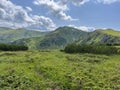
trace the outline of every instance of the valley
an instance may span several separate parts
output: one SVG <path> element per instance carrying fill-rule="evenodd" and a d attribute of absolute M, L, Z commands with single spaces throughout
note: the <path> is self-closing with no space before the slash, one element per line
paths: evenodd
<path fill-rule="evenodd" d="M 46 32 L 35 31 L 29 30 L 19 29 L 1 28 L 0 31 L 0 44 L 1 42 L 0 49 L 1 47 L 0 56 L 0 90 L 119 90 L 120 88 L 120 71 L 119 73 L 120 65 L 120 35 L 119 37 L 120 32 L 118 31 L 113 30 L 109 29 L 105 30 L 96 30 L 92 32 L 87 32 L 71 27 L 64 26 L 66 27 L 60 27 L 55 30 L 56 31 Z M 74 50 L 75 49 L 76 52 L 70 53 L 65 53 L 65 47 L 73 42 L 73 46 L 68 49 L 69 50 Z M 78 47 L 74 47 L 74 43 L 76 46 Z M 77 46 L 79 45 L 84 45 L 82 46 Z M 90 50 L 95 50 L 91 52 Z M 76 50 L 81 50 L 79 51 L 81 52 L 77 51 Z M 103 45 L 103 47 L 99 46 Z M 115 52 L 112 51 L 115 50 Z"/>

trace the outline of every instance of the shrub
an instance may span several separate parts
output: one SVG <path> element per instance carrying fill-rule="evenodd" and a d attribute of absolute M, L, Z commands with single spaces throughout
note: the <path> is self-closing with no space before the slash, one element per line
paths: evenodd
<path fill-rule="evenodd" d="M 82 44 L 84 45 L 74 44 L 70 44 L 66 46 L 64 50 L 65 52 L 70 53 L 88 53 L 101 54 L 117 54 L 118 53 L 118 49 L 117 48 L 113 46 L 103 45 L 88 45 Z"/>
<path fill-rule="evenodd" d="M 0 44 L 0 50 L 5 51 L 23 51 L 28 50 L 28 47 L 24 45 L 18 45 L 6 44 Z"/>
<path fill-rule="evenodd" d="M 74 53 L 78 52 L 78 46 L 75 44 L 69 44 L 65 47 L 64 51 L 70 53 Z"/>

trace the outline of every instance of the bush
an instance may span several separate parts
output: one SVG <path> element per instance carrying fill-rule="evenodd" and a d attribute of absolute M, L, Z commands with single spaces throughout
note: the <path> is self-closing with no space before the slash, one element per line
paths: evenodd
<path fill-rule="evenodd" d="M 69 44 L 65 47 L 64 51 L 70 53 L 74 53 L 78 52 L 78 46 L 75 44 Z"/>
<path fill-rule="evenodd" d="M 28 47 L 24 45 L 18 45 L 6 44 L 0 44 L 0 50 L 5 51 L 23 51 L 28 50 Z"/>
<path fill-rule="evenodd" d="M 113 46 L 101 45 L 88 45 L 82 44 L 84 45 L 74 44 L 70 44 L 66 46 L 64 50 L 66 53 L 88 53 L 101 54 L 117 54 L 118 53 L 118 49 L 117 48 Z"/>

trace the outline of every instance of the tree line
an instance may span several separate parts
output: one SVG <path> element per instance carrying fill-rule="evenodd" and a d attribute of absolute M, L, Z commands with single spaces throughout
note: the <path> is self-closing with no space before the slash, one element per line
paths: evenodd
<path fill-rule="evenodd" d="M 74 44 L 69 44 L 65 47 L 64 51 L 67 53 L 88 53 L 101 54 L 115 54 L 119 53 L 119 52 L 117 48 L 113 46 L 103 45 L 89 45 L 81 44 L 83 45 L 77 44 L 76 44 L 72 43 Z"/>
<path fill-rule="evenodd" d="M 111 46 L 120 46 L 120 43 L 107 43 L 104 45 Z"/>
<path fill-rule="evenodd" d="M 28 47 L 24 45 L 19 45 L 7 44 L 0 44 L 0 50 L 3 51 L 23 51 L 28 50 Z"/>

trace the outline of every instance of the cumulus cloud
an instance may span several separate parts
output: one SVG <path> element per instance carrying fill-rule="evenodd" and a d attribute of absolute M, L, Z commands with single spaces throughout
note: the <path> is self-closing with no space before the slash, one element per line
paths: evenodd
<path fill-rule="evenodd" d="M 50 18 L 42 16 L 32 15 L 30 15 L 26 12 L 33 10 L 29 7 L 26 7 L 28 10 L 25 9 L 21 6 L 16 5 L 11 2 L 12 1 L 6 0 L 0 0 L 1 1 L 0 6 L 0 26 L 4 26 L 3 25 L 5 26 L 17 28 L 21 28 L 25 27 L 28 28 L 32 26 L 36 25 L 36 27 L 38 27 L 37 25 L 39 25 L 39 27 L 46 30 L 46 29 L 49 30 L 54 29 L 56 26 Z M 35 19 L 35 17 L 40 17 L 37 19 Z"/>
<path fill-rule="evenodd" d="M 64 20 L 68 20 L 72 21 L 73 20 L 77 20 L 75 19 L 74 19 L 69 15 L 66 14 L 65 11 L 69 10 L 66 3 L 67 3 L 67 0 L 61 0 L 57 1 L 51 0 L 35 0 L 34 3 L 36 5 L 42 5 L 48 7 L 48 9 L 51 11 L 49 12 L 55 15 L 61 19 Z"/>
<path fill-rule="evenodd" d="M 93 0 L 95 1 L 91 0 L 34 0 L 33 4 L 34 2 L 34 4 L 40 6 L 38 5 L 42 6 L 40 5 L 46 6 L 49 10 L 49 12 L 53 14 L 59 18 L 59 19 L 66 20 L 70 20 L 71 21 L 76 20 L 78 19 L 73 19 L 71 16 L 66 14 L 66 11 L 69 10 L 68 5 L 69 2 L 77 6 L 82 5 L 86 3 L 91 1 L 94 2 L 106 4 L 110 4 L 115 2 L 119 2 L 120 0 Z"/>
<path fill-rule="evenodd" d="M 38 29 L 45 30 L 43 29 L 51 30 L 55 30 L 56 28 L 56 26 L 50 18 L 42 16 L 34 15 L 32 16 L 33 22 L 31 25 L 30 24 L 28 28 Z"/>
<path fill-rule="evenodd" d="M 68 25 L 68 26 L 76 28 L 80 30 L 88 32 L 92 32 L 93 31 L 97 29 L 93 27 L 83 26 L 78 26 L 72 25 Z"/>

